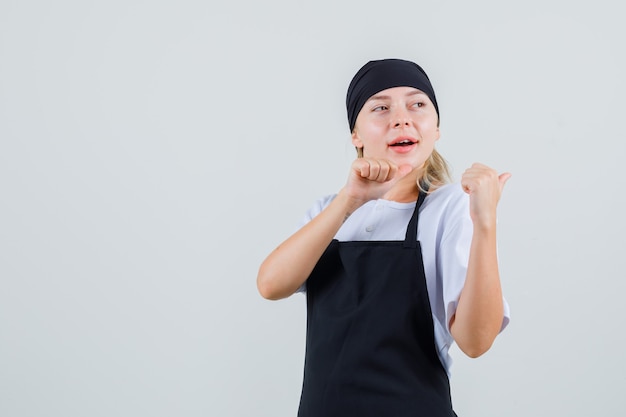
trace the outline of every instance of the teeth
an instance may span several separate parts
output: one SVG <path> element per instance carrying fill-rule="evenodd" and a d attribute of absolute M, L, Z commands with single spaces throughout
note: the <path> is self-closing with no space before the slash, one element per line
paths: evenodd
<path fill-rule="evenodd" d="M 414 144 L 414 142 L 410 140 L 406 139 L 408 140 L 403 140 L 392 144 L 391 146 L 397 146 L 410 145 Z"/>

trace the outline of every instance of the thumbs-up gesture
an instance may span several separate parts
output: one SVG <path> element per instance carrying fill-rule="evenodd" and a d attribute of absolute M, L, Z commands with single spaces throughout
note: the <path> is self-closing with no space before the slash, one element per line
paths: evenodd
<path fill-rule="evenodd" d="M 511 176 L 509 172 L 500 174 L 493 169 L 485 165 L 478 163 L 474 163 L 471 167 L 466 170 L 462 176 L 461 183 L 464 191 L 470 195 L 470 215 L 475 227 L 491 227 L 495 226 L 496 218 L 496 209 L 502 193 L 505 184 Z"/>

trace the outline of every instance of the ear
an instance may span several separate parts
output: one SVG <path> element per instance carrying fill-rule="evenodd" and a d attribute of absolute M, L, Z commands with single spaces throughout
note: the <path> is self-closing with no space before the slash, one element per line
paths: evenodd
<path fill-rule="evenodd" d="M 435 141 L 438 141 L 440 138 L 440 130 L 438 126 L 436 129 L 436 134 Z"/>
<path fill-rule="evenodd" d="M 354 129 L 351 136 L 352 138 L 352 144 L 357 148 L 363 148 L 364 145 L 363 144 L 359 137 L 358 133 L 356 129 Z"/>

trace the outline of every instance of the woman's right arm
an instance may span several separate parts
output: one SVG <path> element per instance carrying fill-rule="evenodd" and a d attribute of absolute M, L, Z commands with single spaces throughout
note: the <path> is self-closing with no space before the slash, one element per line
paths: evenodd
<path fill-rule="evenodd" d="M 353 212 L 368 201 L 380 197 L 412 170 L 410 166 L 399 167 L 390 161 L 360 158 L 353 162 L 347 184 L 337 195 L 324 210 L 275 249 L 260 266 L 257 278 L 257 286 L 260 293 L 266 299 L 277 300 L 290 296 L 302 286 L 343 223 Z"/>
<path fill-rule="evenodd" d="M 342 189 L 326 208 L 305 225 L 276 248 L 265 260 L 260 266 L 257 281 L 257 286 L 260 293 L 266 299 L 276 300 L 288 297 L 298 290 L 306 280 L 327 247 L 345 220 L 359 206 Z"/>

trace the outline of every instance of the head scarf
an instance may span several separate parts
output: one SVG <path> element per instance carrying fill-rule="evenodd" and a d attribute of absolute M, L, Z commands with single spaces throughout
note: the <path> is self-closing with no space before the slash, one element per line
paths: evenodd
<path fill-rule="evenodd" d="M 353 131 L 358 114 L 368 99 L 375 94 L 385 89 L 404 86 L 417 88 L 426 94 L 434 105 L 439 117 L 439 111 L 438 106 L 433 88 L 427 75 L 423 69 L 415 63 L 399 59 L 384 59 L 367 62 L 356 74 L 349 85 L 346 98 L 346 104 L 350 131 Z"/>

